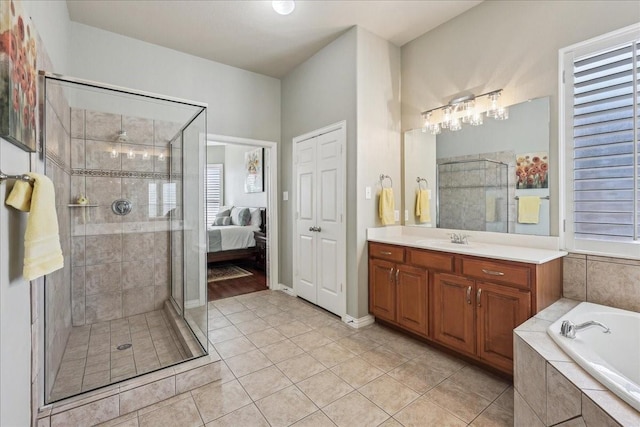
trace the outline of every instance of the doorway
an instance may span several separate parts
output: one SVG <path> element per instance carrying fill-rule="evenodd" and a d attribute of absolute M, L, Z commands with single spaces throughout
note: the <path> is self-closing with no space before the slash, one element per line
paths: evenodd
<path fill-rule="evenodd" d="M 207 282 L 210 301 L 268 289 L 277 289 L 278 265 L 277 178 L 277 144 L 273 142 L 218 135 L 207 135 L 207 201 Z M 242 221 L 244 208 L 249 211 L 246 221 Z"/>

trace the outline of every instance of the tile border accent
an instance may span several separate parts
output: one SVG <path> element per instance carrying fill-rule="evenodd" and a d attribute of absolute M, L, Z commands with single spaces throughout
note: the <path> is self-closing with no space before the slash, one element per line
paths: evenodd
<path fill-rule="evenodd" d="M 71 169 L 71 176 L 78 176 L 100 177 L 123 178 L 142 178 L 164 180 L 170 180 L 170 174 L 157 172 L 145 172 L 133 171 L 111 170 L 82 169 Z M 171 177 L 178 180 L 182 178 L 182 174 L 172 173 Z"/>

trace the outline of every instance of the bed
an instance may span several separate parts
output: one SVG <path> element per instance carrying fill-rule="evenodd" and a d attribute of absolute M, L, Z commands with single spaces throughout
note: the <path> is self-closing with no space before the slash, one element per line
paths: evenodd
<path fill-rule="evenodd" d="M 217 226 L 211 225 L 207 227 L 207 263 L 211 263 L 249 258 L 255 258 L 257 250 L 254 232 L 258 232 L 266 234 L 266 208 L 259 208 L 260 212 L 260 225 L 249 224 L 245 226 L 235 225 Z"/>

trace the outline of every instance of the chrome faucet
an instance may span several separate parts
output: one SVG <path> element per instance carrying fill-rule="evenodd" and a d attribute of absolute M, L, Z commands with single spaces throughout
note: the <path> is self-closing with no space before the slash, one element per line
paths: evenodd
<path fill-rule="evenodd" d="M 572 322 L 568 320 L 564 320 L 561 325 L 560 334 L 565 337 L 572 339 L 576 338 L 576 331 L 592 326 L 598 326 L 604 329 L 602 333 L 611 333 L 610 328 L 600 322 L 596 321 L 588 321 L 584 323 L 577 325 Z"/>
<path fill-rule="evenodd" d="M 449 234 L 451 243 L 462 244 L 468 244 L 468 235 L 466 235 L 455 233 L 451 233 Z"/>

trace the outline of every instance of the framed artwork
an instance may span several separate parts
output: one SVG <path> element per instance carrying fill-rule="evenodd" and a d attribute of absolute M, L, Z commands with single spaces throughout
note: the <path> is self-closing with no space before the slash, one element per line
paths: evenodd
<path fill-rule="evenodd" d="M 27 151 L 36 152 L 37 124 L 37 81 L 38 37 L 29 17 L 22 8 L 21 2 L 17 0 L 0 1 L 0 136 Z"/>
<path fill-rule="evenodd" d="M 259 148 L 252 150 L 245 153 L 245 193 L 255 193 L 264 191 L 263 176 L 263 148 Z"/>
<path fill-rule="evenodd" d="M 516 189 L 537 189 L 548 188 L 548 168 L 549 160 L 547 152 L 538 152 L 536 153 L 531 153 L 521 154 L 516 156 L 516 167 L 515 171 L 516 175 Z"/>

